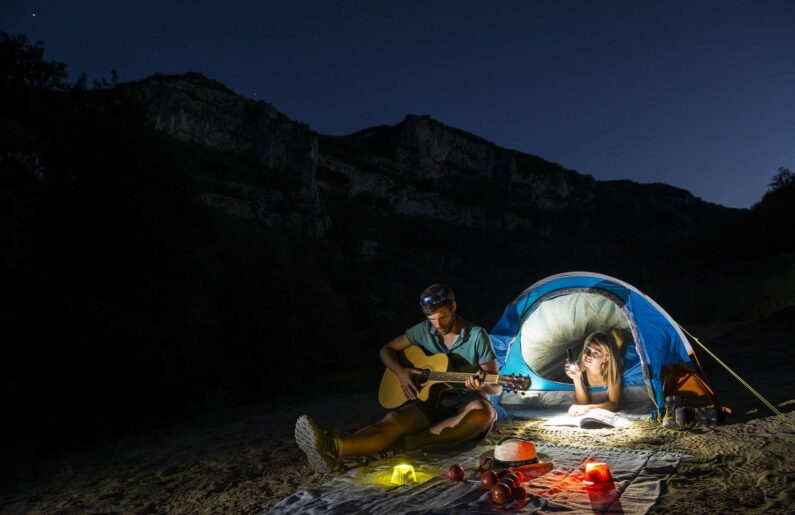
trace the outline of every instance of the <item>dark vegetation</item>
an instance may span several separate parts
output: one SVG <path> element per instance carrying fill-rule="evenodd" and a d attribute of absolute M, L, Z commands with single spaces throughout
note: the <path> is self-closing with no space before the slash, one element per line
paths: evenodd
<path fill-rule="evenodd" d="M 328 249 L 270 231 L 263 226 L 231 218 L 203 206 L 198 196 L 204 183 L 225 170 L 267 177 L 267 170 L 243 156 L 219 154 L 163 136 L 149 128 L 138 108 L 120 90 L 67 85 L 63 66 L 42 61 L 42 46 L 3 35 L 1 127 L 4 135 L 0 152 L 0 236 L 3 240 L 0 279 L 0 333 L 6 353 L 2 362 L 2 400 L 6 432 L 42 446 L 136 429 L 139 424 L 179 418 L 194 412 L 252 402 L 267 403 L 290 396 L 312 395 L 331 389 L 315 375 L 326 372 L 333 377 L 351 353 L 345 342 L 380 341 L 368 333 L 369 323 L 353 326 L 348 304 L 332 286 L 326 270 L 344 259 Z M 338 334 L 347 335 L 334 352 L 320 352 Z M 335 383 L 333 392 L 358 387 L 355 378 L 345 384 Z M 359 315 L 378 326 L 365 304 Z M 362 351 L 372 363 L 376 348 Z M 296 374 L 297 363 L 306 373 Z"/>
<path fill-rule="evenodd" d="M 792 229 L 795 184 L 788 170 L 780 170 L 764 198 L 753 208 L 701 224 L 714 230 L 693 233 L 691 219 L 668 203 L 641 213 L 636 200 L 646 194 L 684 199 L 688 194 L 670 186 L 600 183 L 603 191 L 621 190 L 622 202 L 602 207 L 595 218 L 587 200 L 554 216 L 530 210 L 526 214 L 540 229 L 532 233 L 464 229 L 433 220 L 390 217 L 378 200 L 363 195 L 351 201 L 330 191 L 322 199 L 334 223 L 327 237 L 319 241 L 284 234 L 204 206 L 199 195 L 221 178 L 285 189 L 293 187 L 251 157 L 220 152 L 175 140 L 153 130 L 125 88 L 115 86 L 115 76 L 87 87 L 85 77 L 69 84 L 65 65 L 43 60 L 43 47 L 20 36 L 0 35 L 0 339 L 4 347 L 0 384 L 6 446 L 35 445 L 39 450 L 104 436 L 114 436 L 181 420 L 212 421 L 234 416 L 234 409 L 254 404 L 256 411 L 312 396 L 373 389 L 380 374 L 376 350 L 420 318 L 413 299 L 429 282 L 444 281 L 456 287 L 463 314 L 489 327 L 513 298 L 530 283 L 546 275 L 574 269 L 589 269 L 614 275 L 639 286 L 682 322 L 755 317 L 795 301 L 795 233 Z M 325 152 L 354 159 L 358 150 L 384 154 L 390 127 L 379 127 L 357 134 L 355 138 L 319 138 Z M 643 216 L 669 220 L 668 234 L 648 232 Z M 361 257 L 361 240 L 378 239 L 378 259 Z M 501 192 L 474 180 L 459 195 L 476 187 L 496 198 Z M 523 155 L 529 166 L 542 166 L 544 160 Z"/>

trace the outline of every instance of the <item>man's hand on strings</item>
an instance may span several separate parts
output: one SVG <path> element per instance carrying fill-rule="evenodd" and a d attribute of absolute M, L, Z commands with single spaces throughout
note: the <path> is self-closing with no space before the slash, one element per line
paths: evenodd
<path fill-rule="evenodd" d="M 406 397 L 410 400 L 416 400 L 419 392 L 418 382 L 417 379 L 421 372 L 420 370 L 407 367 L 399 370 L 396 374 L 400 382 L 401 388 Z"/>
<path fill-rule="evenodd" d="M 481 368 L 478 372 L 467 378 L 465 384 L 466 388 L 472 390 L 476 391 L 480 391 L 483 387 L 486 375 L 486 371 Z"/>

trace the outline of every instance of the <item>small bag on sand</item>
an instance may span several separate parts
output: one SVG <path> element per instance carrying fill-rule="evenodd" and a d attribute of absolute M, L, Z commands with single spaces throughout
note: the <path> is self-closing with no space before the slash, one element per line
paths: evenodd
<path fill-rule="evenodd" d="M 713 390 L 696 371 L 682 364 L 673 364 L 662 367 L 662 380 L 665 397 L 674 396 L 682 398 L 681 405 L 692 408 L 713 407 L 719 412 L 730 412 L 730 410 L 723 408 L 717 399 Z"/>

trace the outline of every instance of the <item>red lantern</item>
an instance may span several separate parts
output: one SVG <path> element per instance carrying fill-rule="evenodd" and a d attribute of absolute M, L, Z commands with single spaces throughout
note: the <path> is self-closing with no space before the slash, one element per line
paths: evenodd
<path fill-rule="evenodd" d="M 607 463 L 601 463 L 591 462 L 589 463 L 585 463 L 585 476 L 583 482 L 589 486 L 594 485 L 605 484 L 611 480 L 611 475 Z"/>

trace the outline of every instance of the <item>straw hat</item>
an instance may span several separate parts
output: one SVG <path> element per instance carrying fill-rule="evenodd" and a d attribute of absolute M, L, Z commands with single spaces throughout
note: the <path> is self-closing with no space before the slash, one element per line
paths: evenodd
<path fill-rule="evenodd" d="M 514 437 L 507 437 L 502 439 L 496 444 L 494 448 L 483 453 L 480 457 L 481 470 L 499 470 L 509 468 L 519 470 L 529 470 L 546 467 L 550 467 L 552 463 L 548 456 L 537 453 L 533 442 Z"/>

